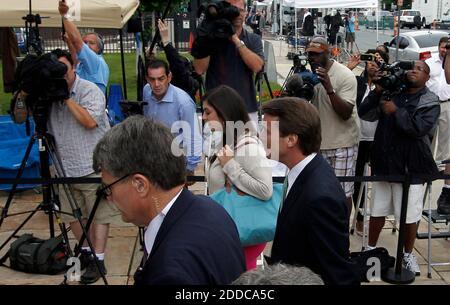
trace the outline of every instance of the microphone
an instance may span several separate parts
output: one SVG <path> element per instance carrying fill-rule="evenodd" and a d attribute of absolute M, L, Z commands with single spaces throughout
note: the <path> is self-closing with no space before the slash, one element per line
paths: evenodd
<path fill-rule="evenodd" d="M 285 89 L 289 96 L 293 96 L 297 95 L 295 93 L 302 89 L 303 85 L 304 85 L 303 80 L 301 76 L 297 74 L 294 74 L 287 80 L 286 85 L 286 89 Z"/>
<path fill-rule="evenodd" d="M 315 82 L 314 78 L 315 74 L 307 71 L 301 72 L 303 73 L 293 75 L 287 80 L 285 94 L 292 97 L 297 97 L 303 99 L 307 101 L 311 101 L 314 95 L 314 90 Z"/>

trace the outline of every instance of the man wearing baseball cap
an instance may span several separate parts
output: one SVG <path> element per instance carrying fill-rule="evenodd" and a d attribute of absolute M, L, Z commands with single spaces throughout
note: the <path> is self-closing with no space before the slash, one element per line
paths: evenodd
<path fill-rule="evenodd" d="M 355 107 L 357 91 L 357 82 L 354 74 L 345 66 L 329 58 L 329 46 L 325 38 L 321 37 L 316 37 L 311 41 L 306 50 L 308 54 L 308 59 L 313 73 L 317 74 L 321 84 L 316 85 L 314 91 L 314 96 L 311 102 L 318 108 L 321 121 L 321 130 L 322 136 L 321 153 L 335 171 L 336 176 L 354 176 L 359 140 L 359 129 L 357 123 L 357 115 Z M 354 187 L 353 182 L 345 182 L 341 183 L 346 195 L 350 215 L 352 203 L 352 196 Z"/>

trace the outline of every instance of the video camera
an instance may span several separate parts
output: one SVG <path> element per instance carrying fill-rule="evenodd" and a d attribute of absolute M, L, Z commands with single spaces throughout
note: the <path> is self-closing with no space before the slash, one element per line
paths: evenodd
<path fill-rule="evenodd" d="M 25 101 L 26 110 L 32 113 L 35 120 L 36 124 L 42 123 L 46 123 L 49 108 L 52 103 L 58 101 L 62 101 L 69 98 L 69 91 L 67 83 L 64 77 L 67 72 L 67 66 L 59 61 L 53 53 L 48 53 L 40 56 L 32 55 L 27 55 L 18 65 L 15 75 L 15 89 L 16 93 L 11 102 L 11 114 L 14 122 L 19 123 L 14 116 L 18 100 L 19 92 L 23 92 L 27 94 Z"/>
<path fill-rule="evenodd" d="M 408 87 L 408 82 L 406 77 L 408 70 L 412 70 L 414 67 L 414 61 L 399 61 L 389 64 L 384 63 L 380 65 L 380 71 L 384 74 L 377 80 L 373 83 L 379 84 L 385 91 L 383 93 L 384 96 L 389 98 L 393 95 L 398 94 L 404 90 Z"/>
<path fill-rule="evenodd" d="M 239 9 L 228 2 L 224 1 L 212 0 L 213 1 L 206 2 L 201 5 L 198 11 L 198 17 L 200 18 L 203 12 L 204 14 L 205 20 L 210 21 L 225 19 L 231 21 L 236 18 L 240 15 Z"/>
<path fill-rule="evenodd" d="M 218 51 L 228 40 L 234 33 L 234 28 L 232 24 L 233 20 L 239 16 L 240 12 L 238 8 L 225 1 L 212 0 L 202 4 L 198 11 L 198 16 L 200 19 L 200 24 L 196 30 L 196 38 L 192 47 L 192 51 L 191 52 L 194 58 L 204 58 Z"/>
<path fill-rule="evenodd" d="M 316 75 L 307 69 L 308 60 L 306 56 L 302 54 L 295 54 L 293 57 L 293 64 L 291 76 L 286 79 L 285 85 L 282 89 L 282 96 L 286 96 L 297 97 L 305 99 L 308 101 L 312 100 L 314 93 L 314 87 L 320 82 Z"/>

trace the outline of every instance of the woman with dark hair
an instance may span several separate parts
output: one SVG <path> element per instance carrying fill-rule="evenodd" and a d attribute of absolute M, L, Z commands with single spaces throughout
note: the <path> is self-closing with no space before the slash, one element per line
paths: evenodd
<path fill-rule="evenodd" d="M 262 200 L 270 200 L 273 190 L 271 168 L 263 144 L 258 138 L 254 124 L 249 117 L 242 97 L 231 87 L 222 85 L 204 94 L 203 100 L 203 119 L 206 123 L 206 128 L 210 130 L 212 139 L 208 150 L 212 153 L 207 153 L 208 162 L 205 171 L 205 176 L 207 180 L 209 195 L 225 187 L 229 191 L 232 185 L 240 195 L 244 193 Z M 248 270 L 256 268 L 256 260 L 265 248 L 266 243 L 243 247 Z"/>
<path fill-rule="evenodd" d="M 387 65 L 389 62 L 389 52 L 388 47 L 382 44 L 382 45 L 377 46 L 375 50 L 376 51 L 375 55 L 378 61 L 384 61 Z M 383 54 L 385 56 L 380 56 Z"/>
<path fill-rule="evenodd" d="M 361 76 L 356 76 L 357 80 L 357 94 L 356 103 L 358 109 L 365 98 L 375 87 L 375 81 L 379 74 L 379 69 L 382 62 L 388 62 L 387 54 L 379 50 L 368 50 L 366 54 L 374 54 L 374 60 L 370 61 L 366 61 L 365 69 Z M 360 119 L 360 139 L 357 159 L 355 171 L 355 176 L 360 176 L 364 175 L 364 170 L 365 164 L 369 162 L 369 158 L 372 147 L 375 132 L 378 122 L 371 122 Z M 364 219 L 362 214 L 358 212 L 357 218 L 356 229 L 357 234 L 362 236 Z M 361 184 L 360 182 L 355 182 L 353 197 L 353 201 L 356 207 L 359 192 Z M 364 203 L 365 197 L 361 197 L 360 207 L 362 207 Z"/>

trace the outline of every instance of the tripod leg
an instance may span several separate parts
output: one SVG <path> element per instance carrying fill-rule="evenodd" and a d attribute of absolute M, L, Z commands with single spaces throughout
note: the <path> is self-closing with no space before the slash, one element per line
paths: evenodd
<path fill-rule="evenodd" d="M 77 220 L 82 230 L 84 238 L 87 242 L 93 256 L 96 266 L 99 271 L 102 278 L 105 284 L 108 285 L 105 275 L 100 267 L 96 254 L 95 249 L 90 238 L 88 234 L 88 228 L 83 225 L 82 216 L 81 210 L 74 198 L 72 193 L 70 189 L 67 185 L 63 184 L 63 188 L 65 193 L 73 212 L 73 215 Z M 49 150 L 50 155 L 55 164 L 55 168 L 59 176 L 65 177 L 63 166 L 56 149 L 53 145 L 53 142 L 50 142 L 46 137 L 45 144 Z M 90 218 L 95 214 L 94 207 L 96 210 L 98 204 L 93 207 L 94 213 L 91 212 Z M 78 255 L 78 250 L 77 248 L 74 255 Z M 100 200 L 97 195 L 96 202 Z M 82 244 L 80 243 L 79 247 L 82 247 Z"/>
<path fill-rule="evenodd" d="M 97 209 L 101 199 L 101 195 L 99 194 L 97 194 L 96 200 L 91 211 L 87 222 L 85 226 L 85 230 L 84 230 L 79 242 L 79 247 L 83 247 L 82 246 L 86 238 L 86 234 L 88 234 L 89 232 L 90 227 L 92 223 Z M 79 251 L 76 251 L 76 255 L 78 255 Z"/>
<path fill-rule="evenodd" d="M 22 223 L 19 227 L 16 228 L 16 229 L 6 240 L 0 247 L 0 251 L 4 248 L 13 237 L 19 232 L 34 215 L 36 212 L 40 210 L 41 204 L 33 211 L 32 211 Z"/>
<path fill-rule="evenodd" d="M 68 235 L 67 229 L 62 221 L 59 213 L 54 208 L 53 210 L 54 216 L 59 227 L 65 243 L 67 253 L 68 253 L 69 257 L 73 257 L 73 253 L 70 246 L 70 241 Z M 59 197 L 56 193 L 54 189 L 54 185 L 51 185 L 52 198 L 53 198 L 52 206 L 55 207 L 60 207 L 59 201 Z"/>
<path fill-rule="evenodd" d="M 3 207 L 0 218 L 0 228 L 5 218 L 7 217 L 9 208 L 17 188 L 18 184 L 18 182 L 17 182 L 13 184 L 4 207 Z M 30 140 L 27 147 L 25 154 L 23 158 L 17 174 L 16 177 L 16 181 L 18 178 L 19 180 L 22 175 L 26 165 L 28 159 L 32 148 L 35 141 L 35 137 L 33 136 Z"/>
<path fill-rule="evenodd" d="M 281 87 L 280 92 L 282 92 L 286 89 L 286 85 L 288 80 L 295 72 L 295 68 L 296 67 L 292 66 Z"/>
<path fill-rule="evenodd" d="M 271 98 L 273 99 L 274 95 L 273 97 L 273 93 L 269 82 L 268 77 L 266 72 L 263 73 L 263 74 L 265 82 L 266 82 L 269 93 Z"/>
<path fill-rule="evenodd" d="M 55 236 L 54 227 L 53 213 L 50 213 L 53 209 L 51 197 L 51 186 L 46 184 L 47 185 L 42 185 L 43 201 L 43 208 L 47 211 L 48 215 L 49 224 L 50 232 L 50 237 L 52 238 Z M 40 164 L 40 169 L 42 178 L 47 179 L 51 178 L 49 167 L 49 158 L 47 148 L 43 142 L 43 137 L 38 139 L 39 144 Z"/>

